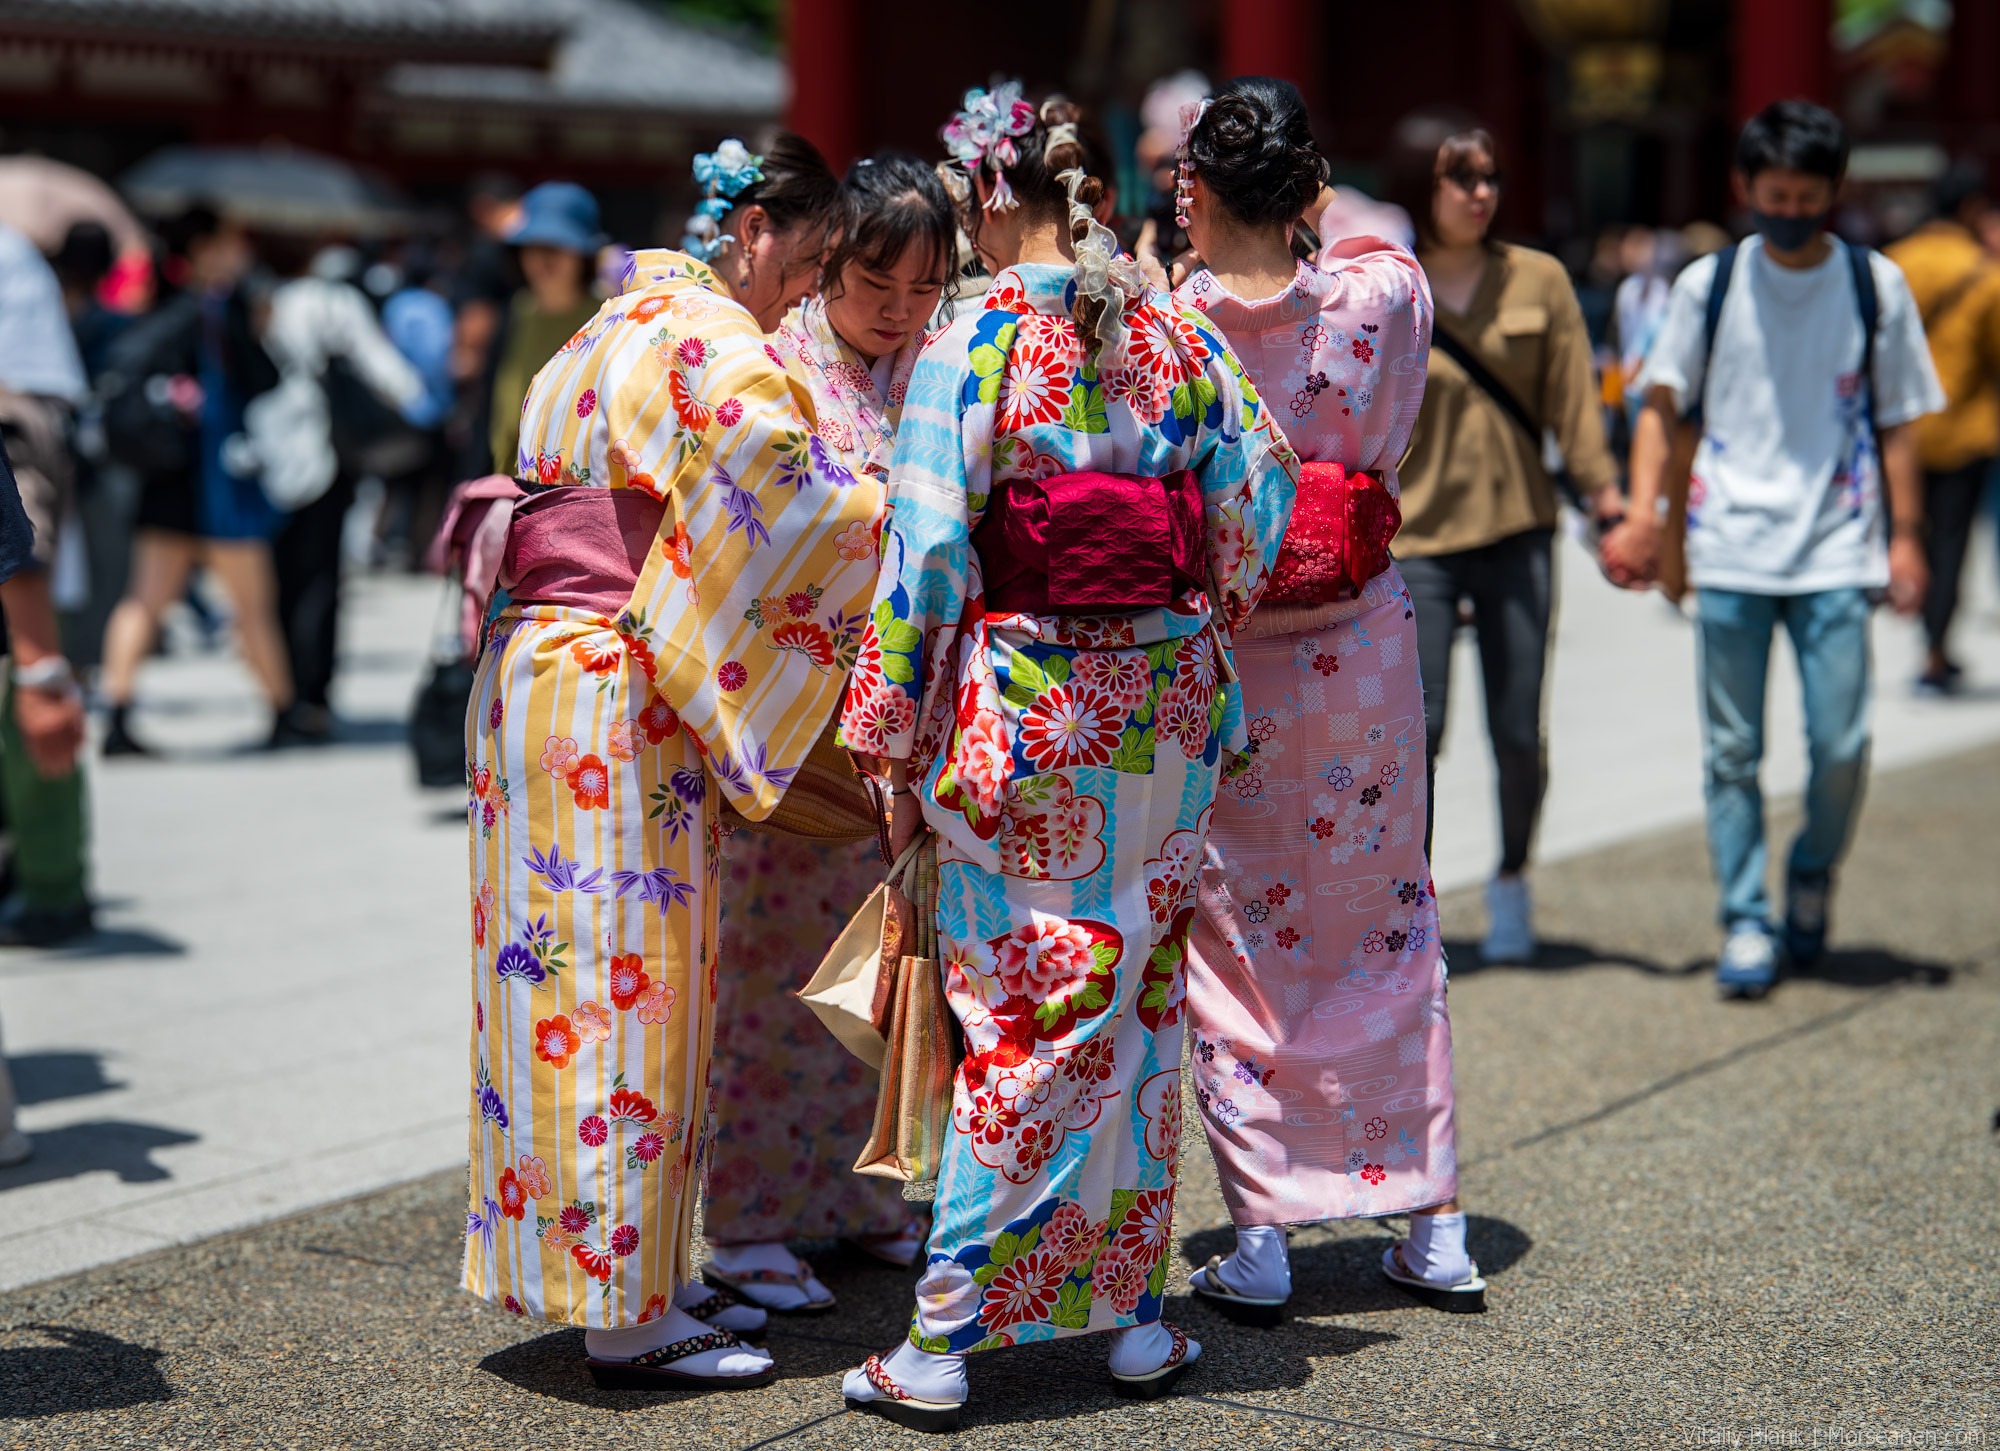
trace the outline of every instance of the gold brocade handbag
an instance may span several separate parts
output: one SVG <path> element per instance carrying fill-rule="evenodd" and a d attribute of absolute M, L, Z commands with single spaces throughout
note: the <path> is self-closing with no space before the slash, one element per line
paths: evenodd
<path fill-rule="evenodd" d="M 835 742 L 836 722 L 830 722 L 798 769 L 772 814 L 761 820 L 748 820 L 721 793 L 718 813 L 724 832 L 742 830 L 760 834 L 786 835 L 821 843 L 853 842 L 879 835 L 882 811 L 865 778 L 856 771 L 849 754 Z"/>

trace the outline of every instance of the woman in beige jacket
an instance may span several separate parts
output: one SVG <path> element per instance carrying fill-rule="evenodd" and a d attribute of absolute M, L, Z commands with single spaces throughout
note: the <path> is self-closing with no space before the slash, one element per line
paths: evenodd
<path fill-rule="evenodd" d="M 1536 953 L 1525 867 L 1547 777 L 1542 703 L 1553 599 L 1552 543 L 1557 514 L 1556 485 L 1544 463 L 1543 437 L 1552 431 L 1576 487 L 1601 517 L 1619 512 L 1615 470 L 1603 437 L 1588 338 L 1571 283 L 1560 262 L 1550 255 L 1489 238 L 1503 183 L 1495 143 L 1488 131 L 1419 115 L 1399 126 L 1401 202 L 1411 213 L 1436 308 L 1428 381 L 1411 448 L 1401 471 L 1403 523 L 1392 549 L 1414 601 L 1424 691 L 1430 780 L 1444 735 L 1452 643 L 1462 599 L 1470 598 L 1497 771 L 1502 847 L 1498 872 L 1488 888 L 1489 930 L 1481 952 L 1487 961 L 1527 961 Z"/>

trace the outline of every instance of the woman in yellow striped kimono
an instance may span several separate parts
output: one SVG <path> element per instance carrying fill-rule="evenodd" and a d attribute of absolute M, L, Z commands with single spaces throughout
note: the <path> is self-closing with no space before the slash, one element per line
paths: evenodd
<path fill-rule="evenodd" d="M 517 474 L 524 496 L 508 525 L 499 579 L 512 597 L 488 630 L 468 720 L 473 945 L 471 1178 L 464 1283 L 470 1291 L 528 1317 L 585 1327 L 590 1367 L 600 1386 L 749 1386 L 771 1379 L 771 1359 L 685 1313 L 709 1297 L 689 1283 L 691 1225 L 710 1140 L 707 1084 L 716 988 L 722 802 L 754 821 L 769 815 L 835 710 L 876 572 L 871 529 L 882 508 L 880 485 L 857 482 L 814 438 L 811 396 L 781 365 L 764 336 L 813 285 L 838 200 L 838 182 L 805 142 L 785 137 L 762 159 L 731 142 L 703 161 L 723 236 L 713 265 L 672 250 L 637 254 L 621 290 L 536 376 L 522 418 Z M 809 623 L 837 642 L 830 660 L 773 625 L 805 600 Z"/>
<path fill-rule="evenodd" d="M 727 843 L 714 1077 L 718 1104 L 704 1228 L 711 1246 L 707 1275 L 759 1306 L 778 1313 L 818 1313 L 834 1309 L 832 1294 L 786 1246 L 788 1240 L 845 1237 L 889 1264 L 908 1265 L 920 1254 L 928 1225 L 891 1180 L 852 1173 L 872 1124 L 879 1080 L 794 995 L 885 873 L 875 839 L 836 846 L 743 831 Z M 885 483 L 910 372 L 956 258 L 956 222 L 950 198 L 932 168 L 912 157 L 888 153 L 859 162 L 845 179 L 843 234 L 822 270 L 820 294 L 789 315 L 772 340 L 781 358 L 809 386 L 821 442 L 864 484 Z"/>

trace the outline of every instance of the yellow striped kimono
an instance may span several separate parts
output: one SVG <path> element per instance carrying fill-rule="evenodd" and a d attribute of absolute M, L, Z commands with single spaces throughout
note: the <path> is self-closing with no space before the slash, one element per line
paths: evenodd
<path fill-rule="evenodd" d="M 666 504 L 657 538 L 640 542 L 646 562 L 626 607 L 612 617 L 570 604 L 512 604 L 491 626 L 467 720 L 473 946 L 471 1176 L 463 1284 L 474 1293 L 530 1317 L 600 1327 L 628 1326 L 661 1315 L 689 1270 L 690 1230 L 706 1152 L 720 861 L 717 792 L 751 820 L 768 815 L 835 709 L 874 585 L 879 482 L 854 480 L 817 442 L 807 389 L 788 375 L 750 316 L 699 261 L 666 251 L 638 254 L 626 285 L 536 376 L 521 419 L 519 477 L 544 484 L 643 490 Z"/>

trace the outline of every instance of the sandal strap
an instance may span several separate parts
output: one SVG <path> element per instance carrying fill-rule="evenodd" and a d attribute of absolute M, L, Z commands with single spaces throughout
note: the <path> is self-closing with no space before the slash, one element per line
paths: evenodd
<path fill-rule="evenodd" d="M 732 1333 L 726 1330 L 715 1330 L 702 1335 L 686 1339 L 657 1348 L 633 1359 L 633 1366 L 650 1367 L 662 1365 L 711 1350 L 725 1350 L 739 1347 L 742 1342 Z"/>
<path fill-rule="evenodd" d="M 726 1282 L 791 1286 L 803 1290 L 807 1281 L 811 1276 L 810 1268 L 802 1267 L 800 1271 L 791 1272 L 759 1268 L 733 1272 L 711 1271 Z"/>
<path fill-rule="evenodd" d="M 1212 1292 L 1222 1297 L 1239 1299 L 1244 1298 L 1241 1293 L 1221 1279 L 1219 1272 L 1223 1258 L 1218 1254 L 1210 1257 L 1205 1267 L 1209 1287 Z"/>
<path fill-rule="evenodd" d="M 880 1355 L 871 1354 L 864 1363 L 862 1369 L 870 1384 L 887 1397 L 897 1401 L 906 1401 L 912 1399 L 911 1395 L 905 1390 L 887 1373 Z"/>
<path fill-rule="evenodd" d="M 723 1289 L 715 1289 L 708 1297 L 691 1307 L 682 1307 L 684 1313 L 697 1320 L 705 1322 L 712 1317 L 741 1303 L 734 1295 Z"/>
<path fill-rule="evenodd" d="M 1163 1368 L 1170 1368 L 1181 1364 L 1185 1357 L 1188 1344 L 1188 1337 L 1180 1327 L 1169 1323 L 1166 1327 L 1172 1336 L 1172 1347 L 1171 1352 Z"/>

